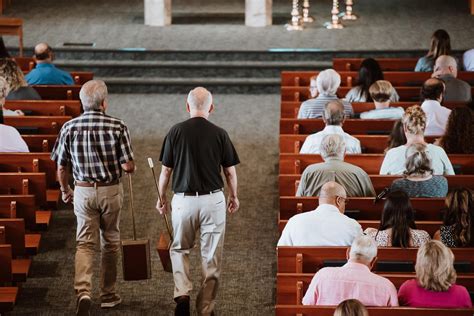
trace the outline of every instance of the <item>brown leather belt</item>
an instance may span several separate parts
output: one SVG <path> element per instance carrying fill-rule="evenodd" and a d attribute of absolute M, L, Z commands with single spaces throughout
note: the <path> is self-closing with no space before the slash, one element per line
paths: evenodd
<path fill-rule="evenodd" d="M 75 186 L 84 187 L 95 187 L 93 188 L 101 187 L 110 186 L 119 184 L 119 180 L 115 180 L 111 182 L 91 182 L 75 181 Z"/>
<path fill-rule="evenodd" d="M 211 191 L 195 192 L 178 192 L 174 193 L 177 195 L 186 196 L 200 196 L 212 194 L 217 193 L 222 191 L 222 189 L 219 189 Z"/>

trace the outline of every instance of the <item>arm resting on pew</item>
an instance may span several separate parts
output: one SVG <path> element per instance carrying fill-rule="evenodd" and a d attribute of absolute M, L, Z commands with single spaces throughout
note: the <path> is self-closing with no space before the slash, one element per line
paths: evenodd
<path fill-rule="evenodd" d="M 69 185 L 69 175 L 68 166 L 63 166 L 58 164 L 57 174 L 58 180 L 60 184 L 60 188 L 62 195 L 62 199 L 64 203 L 68 203 L 73 201 L 73 191 Z"/>
<path fill-rule="evenodd" d="M 160 196 L 157 202 L 156 208 L 160 213 L 161 214 L 166 214 L 168 211 L 166 192 L 168 185 L 173 169 L 174 168 L 167 167 L 163 164 L 162 167 L 159 179 L 159 194 Z"/>
<path fill-rule="evenodd" d="M 237 187 L 238 183 L 237 179 L 237 175 L 236 171 L 235 166 L 231 166 L 231 167 L 224 168 L 224 172 L 226 179 L 227 184 L 229 188 L 229 195 L 227 203 L 227 208 L 230 214 L 234 213 L 238 210 L 239 206 L 239 201 L 237 195 Z"/>

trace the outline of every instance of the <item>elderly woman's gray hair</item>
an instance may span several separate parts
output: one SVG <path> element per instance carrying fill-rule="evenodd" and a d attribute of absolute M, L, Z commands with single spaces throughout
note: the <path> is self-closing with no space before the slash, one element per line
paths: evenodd
<path fill-rule="evenodd" d="M 406 158 L 404 175 L 408 176 L 417 175 L 421 175 L 421 176 L 429 174 L 433 174 L 432 163 L 430 157 L 428 156 L 426 144 L 416 143 L 409 146 L 406 151 Z"/>
<path fill-rule="evenodd" d="M 366 235 L 362 235 L 355 238 L 351 246 L 349 254 L 349 258 L 364 262 L 369 263 L 377 256 L 377 245 L 375 241 L 372 237 Z"/>
<path fill-rule="evenodd" d="M 107 87 L 104 81 L 100 80 L 90 80 L 83 85 L 80 91 L 79 96 L 83 106 L 84 110 L 99 110 L 103 103 L 107 98 L 108 94 Z"/>
<path fill-rule="evenodd" d="M 2 99 L 6 98 L 10 90 L 9 84 L 8 83 L 4 77 L 0 77 L 0 99 Z"/>
<path fill-rule="evenodd" d="M 345 150 L 345 143 L 343 137 L 337 134 L 329 134 L 324 137 L 320 145 L 320 153 L 323 159 L 325 160 L 329 158 L 337 158 L 342 160 L 344 158 Z"/>
<path fill-rule="evenodd" d="M 317 89 L 320 95 L 327 96 L 332 96 L 336 95 L 337 90 L 339 87 L 341 82 L 341 78 L 339 74 L 335 70 L 331 69 L 326 69 L 328 70 L 321 71 L 317 77 L 316 81 Z"/>

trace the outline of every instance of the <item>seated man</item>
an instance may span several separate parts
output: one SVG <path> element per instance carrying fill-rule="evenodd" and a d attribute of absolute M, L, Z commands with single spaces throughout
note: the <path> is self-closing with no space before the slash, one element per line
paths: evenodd
<path fill-rule="evenodd" d="M 341 82 L 341 77 L 334 69 L 328 69 L 327 70 L 321 71 L 314 81 L 315 77 L 311 77 L 311 82 L 310 91 L 313 98 L 305 101 L 301 104 L 298 114 L 298 119 L 305 119 L 318 118 L 323 116 L 324 107 L 329 102 L 339 100 L 336 94 Z M 349 117 L 353 115 L 353 109 L 350 103 L 344 100 L 341 100 L 344 107 L 345 114 Z M 316 86 L 316 92 L 314 86 Z"/>
<path fill-rule="evenodd" d="M 443 94 L 445 90 L 445 85 L 440 79 L 432 78 L 424 82 L 421 91 L 423 102 L 421 106 L 426 115 L 426 128 L 424 134 L 426 136 L 439 136 L 444 135 L 447 124 L 448 118 L 451 112 L 451 110 L 441 105 L 440 103 L 443 99 Z"/>
<path fill-rule="evenodd" d="M 356 299 L 366 306 L 398 306 L 397 290 L 391 281 L 370 271 L 376 260 L 377 250 L 377 246 L 374 240 L 368 236 L 358 236 L 353 242 L 348 252 L 348 261 L 343 267 L 328 267 L 320 269 L 315 275 L 302 301 L 303 305 L 337 305 L 341 302 L 347 299 Z"/>
<path fill-rule="evenodd" d="M 344 162 L 345 150 L 345 144 L 343 139 L 340 135 L 334 134 L 328 134 L 323 139 L 320 148 L 320 152 L 324 162 L 314 164 L 307 166 L 302 175 L 296 195 L 297 196 L 317 196 L 323 184 L 329 181 L 334 181 L 340 184 L 345 188 L 347 195 L 351 197 L 364 196 L 375 196 L 375 192 L 369 176 L 364 170 L 357 166 Z"/>
<path fill-rule="evenodd" d="M 37 64 L 35 68 L 28 73 L 25 77 L 29 85 L 73 85 L 74 81 L 70 73 L 66 72 L 55 67 L 52 63 L 54 56 L 52 49 L 45 43 L 40 43 L 35 46 L 35 54 L 34 56 Z"/>
<path fill-rule="evenodd" d="M 454 57 L 446 55 L 440 55 L 436 60 L 434 71 L 432 77 L 440 79 L 444 81 L 445 85 L 444 101 L 469 102 L 471 99 L 471 88 L 468 83 L 457 78 L 458 70 L 458 66 L 456 61 Z"/>
<path fill-rule="evenodd" d="M 342 126 L 345 119 L 344 108 L 343 104 L 338 100 L 328 102 L 325 106 L 323 114 L 323 120 L 326 126 L 323 130 L 307 137 L 300 151 L 300 154 L 319 154 L 319 147 L 324 136 L 328 134 L 337 134 L 342 136 L 346 145 L 346 153 L 361 153 L 360 141 L 356 138 L 344 132 Z"/>
<path fill-rule="evenodd" d="M 375 110 L 364 112 L 360 114 L 360 119 L 399 119 L 403 116 L 404 110 L 402 107 L 390 107 L 390 97 L 395 91 L 393 87 L 389 81 L 383 80 L 378 80 L 369 87 L 369 93 L 373 101 L 375 106 Z"/>
<path fill-rule="evenodd" d="M 347 246 L 351 244 L 354 238 L 362 234 L 362 229 L 359 223 L 355 220 L 344 215 L 347 198 L 346 193 L 343 187 L 335 182 L 327 182 L 321 189 L 319 200 L 319 205 L 314 211 L 306 212 L 293 216 L 286 225 L 278 242 L 278 246 Z"/>

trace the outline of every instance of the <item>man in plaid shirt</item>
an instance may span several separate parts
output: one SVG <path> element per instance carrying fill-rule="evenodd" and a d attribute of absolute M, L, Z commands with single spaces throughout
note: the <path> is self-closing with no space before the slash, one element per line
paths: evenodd
<path fill-rule="evenodd" d="M 61 186 L 62 198 L 65 203 L 73 201 L 75 214 L 77 218 L 75 269 L 75 289 L 77 297 L 77 315 L 88 315 L 92 301 L 91 297 L 94 253 L 100 233 L 101 255 L 100 281 L 101 308 L 108 308 L 113 307 L 121 303 L 121 299 L 115 290 L 118 257 L 120 248 L 120 234 L 119 227 L 120 213 L 123 203 L 123 189 L 120 180 L 123 171 L 128 172 L 133 172 L 135 168 L 129 133 L 123 121 L 109 116 L 104 113 L 107 108 L 107 88 L 104 82 L 99 80 L 92 80 L 83 85 L 80 92 L 80 97 L 84 111 L 82 115 L 64 124 L 52 152 L 51 159 L 58 164 L 58 178 Z M 74 192 L 68 184 L 68 165 L 72 165 L 75 187 Z"/>

